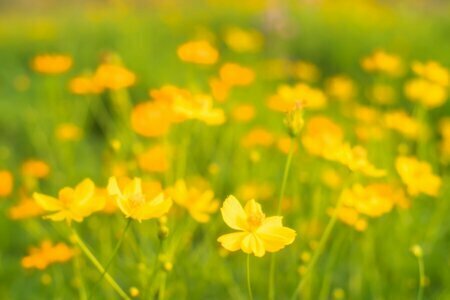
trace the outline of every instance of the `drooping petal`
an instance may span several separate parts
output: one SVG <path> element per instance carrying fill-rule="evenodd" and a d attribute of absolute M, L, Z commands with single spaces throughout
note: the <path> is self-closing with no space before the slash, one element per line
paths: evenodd
<path fill-rule="evenodd" d="M 233 229 L 238 230 L 245 230 L 245 222 L 247 217 L 245 212 L 242 206 L 238 200 L 234 196 L 230 195 L 224 202 L 221 211 L 224 221 L 227 225 Z"/>
<path fill-rule="evenodd" d="M 256 235 L 252 233 L 244 237 L 242 241 L 241 248 L 243 252 L 248 253 L 248 254 L 253 253 L 255 256 L 260 257 L 264 256 L 265 252 L 264 244 L 262 240 Z"/>
<path fill-rule="evenodd" d="M 63 207 L 62 206 L 59 200 L 53 197 L 38 193 L 33 193 L 33 197 L 38 204 L 45 210 L 50 211 L 55 211 L 59 210 Z"/>
<path fill-rule="evenodd" d="M 281 226 L 281 217 L 270 217 L 265 220 L 260 228 L 258 228 L 255 234 L 261 239 L 264 245 L 265 249 L 269 252 L 275 252 L 283 248 L 287 245 L 291 244 L 295 240 L 296 232 L 292 229 L 285 227 Z"/>
<path fill-rule="evenodd" d="M 242 242 L 245 237 L 250 234 L 244 232 L 236 232 L 234 233 L 226 234 L 219 237 L 217 241 L 221 243 L 222 247 L 229 251 L 236 251 L 240 249 L 241 249 Z"/>

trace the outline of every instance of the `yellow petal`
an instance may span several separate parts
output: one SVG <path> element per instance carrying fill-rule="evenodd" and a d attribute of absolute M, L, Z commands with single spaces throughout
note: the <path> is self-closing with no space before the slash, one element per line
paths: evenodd
<path fill-rule="evenodd" d="M 120 195 L 122 194 L 119 187 L 116 177 L 110 177 L 108 183 L 107 188 L 108 194 L 113 196 L 116 195 Z"/>
<path fill-rule="evenodd" d="M 88 179 L 85 179 L 75 187 L 75 198 L 77 203 L 85 203 L 92 199 L 93 196 L 95 191 L 95 185 L 92 180 Z"/>
<path fill-rule="evenodd" d="M 144 220 L 152 218 L 157 218 L 162 216 L 167 213 L 170 209 L 172 204 L 171 200 L 165 197 L 163 193 L 160 194 L 150 201 L 146 203 L 135 213 L 131 216 L 139 220 Z"/>
<path fill-rule="evenodd" d="M 285 227 L 281 226 L 281 217 L 272 217 L 266 219 L 263 223 L 261 227 L 256 231 L 256 234 L 262 241 L 266 250 L 269 252 L 274 252 L 278 251 L 286 246 L 290 244 L 295 240 L 296 232 L 292 229 Z"/>
<path fill-rule="evenodd" d="M 227 225 L 233 229 L 240 230 L 244 230 L 245 222 L 247 217 L 244 210 L 242 206 L 239 202 L 234 196 L 230 195 L 224 202 L 221 211 L 224 221 Z"/>
<path fill-rule="evenodd" d="M 123 194 L 127 197 L 133 195 L 142 194 L 142 186 L 141 179 L 136 177 L 131 182 L 127 184 L 123 192 Z"/>
<path fill-rule="evenodd" d="M 62 206 L 59 200 L 53 197 L 38 193 L 33 193 L 33 197 L 38 204 L 45 210 L 51 211 L 55 211 L 59 210 L 63 207 Z"/>
<path fill-rule="evenodd" d="M 218 238 L 218 242 L 221 243 L 222 247 L 229 251 L 236 251 L 240 249 L 241 249 L 242 242 L 243 240 L 249 233 L 243 232 L 235 232 L 237 233 L 232 233 L 223 235 Z"/>
<path fill-rule="evenodd" d="M 265 252 L 265 249 L 263 241 L 256 235 L 254 234 L 247 234 L 242 241 L 241 248 L 244 252 L 248 254 L 253 253 L 255 256 L 260 257 L 264 256 Z"/>

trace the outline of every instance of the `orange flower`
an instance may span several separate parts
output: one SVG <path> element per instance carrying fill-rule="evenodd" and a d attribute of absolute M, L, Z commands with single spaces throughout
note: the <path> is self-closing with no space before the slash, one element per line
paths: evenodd
<path fill-rule="evenodd" d="M 81 128 L 80 128 L 74 124 L 70 123 L 64 123 L 57 126 L 55 134 L 58 139 L 62 141 L 76 141 L 80 140 L 82 136 L 82 132 Z"/>
<path fill-rule="evenodd" d="M 62 263 L 70 260 L 75 254 L 73 250 L 63 243 L 59 243 L 53 246 L 51 241 L 46 240 L 42 242 L 40 248 L 36 248 L 34 247 L 30 248 L 29 255 L 24 257 L 21 262 L 23 268 L 35 268 L 41 270 L 46 269 L 50 265 L 56 263 Z"/>
<path fill-rule="evenodd" d="M 126 68 L 122 66 L 108 63 L 104 63 L 98 67 L 94 76 L 94 81 L 102 87 L 113 90 L 117 90 L 126 88 L 131 86 L 135 84 L 136 80 L 136 75 Z"/>
<path fill-rule="evenodd" d="M 140 168 L 146 171 L 151 172 L 157 172 L 162 173 L 166 171 L 169 167 L 168 153 L 163 145 L 156 145 L 151 147 L 142 153 L 138 157 L 138 163 Z"/>
<path fill-rule="evenodd" d="M 31 218 L 42 215 L 44 211 L 33 199 L 29 198 L 23 198 L 18 204 L 10 208 L 8 214 L 9 218 L 16 220 Z"/>
<path fill-rule="evenodd" d="M 137 133 L 146 137 L 156 137 L 165 135 L 169 131 L 171 123 L 171 113 L 169 109 L 166 105 L 162 105 L 156 102 L 152 101 L 141 103 L 134 107 L 131 116 L 131 125 L 133 130 Z"/>
<path fill-rule="evenodd" d="M 249 68 L 241 66 L 237 64 L 233 63 L 225 63 L 220 69 L 220 78 L 222 81 L 230 86 L 245 86 L 250 84 L 254 81 L 255 75 L 253 70 Z"/>
<path fill-rule="evenodd" d="M 27 177 L 42 178 L 43 178 L 47 177 L 50 172 L 50 168 L 48 164 L 43 161 L 34 159 L 31 159 L 24 162 L 23 162 L 21 170 L 22 170 L 22 174 Z"/>
<path fill-rule="evenodd" d="M 198 64 L 209 65 L 214 64 L 218 60 L 219 54 L 217 50 L 207 41 L 202 40 L 200 41 L 193 41 L 185 43 L 178 47 L 177 52 L 178 56 L 182 61 L 194 63 Z"/>
<path fill-rule="evenodd" d="M 261 128 L 255 128 L 248 133 L 242 138 L 241 142 L 243 146 L 247 148 L 257 146 L 268 147 L 272 145 L 274 141 L 274 137 L 273 134 L 265 129 Z"/>
<path fill-rule="evenodd" d="M 94 76 L 79 76 L 72 79 L 69 84 L 69 89 L 72 93 L 80 95 L 98 94 L 102 92 L 103 88 Z"/>
<path fill-rule="evenodd" d="M 312 118 L 308 120 L 305 127 L 304 134 L 302 138 L 302 142 L 305 148 L 310 154 L 324 157 L 328 153 L 336 150 L 343 142 L 343 132 L 340 126 L 335 123 L 331 120 L 326 117 L 318 116 Z"/>
<path fill-rule="evenodd" d="M 253 105 L 249 104 L 240 104 L 233 108 L 232 114 L 234 119 L 239 122 L 248 122 L 254 118 L 255 114 L 255 108 Z"/>
<path fill-rule="evenodd" d="M 220 79 L 216 78 L 211 78 L 209 81 L 209 85 L 213 96 L 216 100 L 220 102 L 224 102 L 228 97 L 230 89 L 230 87 L 227 83 Z"/>
<path fill-rule="evenodd" d="M 65 55 L 53 55 L 47 54 L 49 55 L 39 55 L 34 58 L 32 62 L 32 68 L 37 72 L 45 74 L 58 74 L 63 73 L 70 69 L 72 65 L 72 57 Z"/>
<path fill-rule="evenodd" d="M 6 197 L 10 195 L 13 189 L 13 178 L 12 174 L 9 171 L 3 170 L 1 171 L 0 172 L 0 197 Z"/>

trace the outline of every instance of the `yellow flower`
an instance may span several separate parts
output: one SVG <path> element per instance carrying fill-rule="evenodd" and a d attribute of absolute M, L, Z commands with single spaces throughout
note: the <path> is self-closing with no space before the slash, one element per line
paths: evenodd
<path fill-rule="evenodd" d="M 53 246 L 51 241 L 46 240 L 41 243 L 40 248 L 33 247 L 29 250 L 29 254 L 22 259 L 21 263 L 23 268 L 35 268 L 41 270 L 45 269 L 50 265 L 56 263 L 60 263 L 65 262 L 71 259 L 75 254 L 73 250 L 63 243 L 59 243 Z"/>
<path fill-rule="evenodd" d="M 294 76 L 301 80 L 308 82 L 314 82 L 318 80 L 320 76 L 320 72 L 317 66 L 309 62 L 303 61 L 299 61 L 295 63 L 294 63 L 292 67 L 292 71 Z"/>
<path fill-rule="evenodd" d="M 317 116 L 308 120 L 305 127 L 304 134 L 302 138 L 302 142 L 307 151 L 313 155 L 321 156 L 325 156 L 325 154 L 335 150 L 343 143 L 343 131 L 340 126 L 328 118 L 321 116 Z"/>
<path fill-rule="evenodd" d="M 448 95 L 447 88 L 433 82 L 420 78 L 416 78 L 411 80 L 406 83 L 404 88 L 405 94 L 409 100 L 418 102 L 429 108 L 433 108 L 438 107 L 444 104 L 447 99 Z"/>
<path fill-rule="evenodd" d="M 0 172 L 0 197 L 6 197 L 10 195 L 13 189 L 13 178 L 12 174 L 9 171 L 3 170 L 1 171 Z"/>
<path fill-rule="evenodd" d="M 104 206 L 105 202 L 105 198 L 97 194 L 95 184 L 89 179 L 85 179 L 74 188 L 68 187 L 63 188 L 59 192 L 58 198 L 34 192 L 33 197 L 35 200 L 44 210 L 52 212 L 52 214 L 43 217 L 56 221 L 66 220 L 70 223 L 73 220 L 80 223 L 86 217 L 93 213 L 93 212 L 101 210 Z"/>
<path fill-rule="evenodd" d="M 245 86 L 250 84 L 254 81 L 255 75 L 254 71 L 249 68 L 241 66 L 235 63 L 225 63 L 220 69 L 220 79 L 229 86 Z"/>
<path fill-rule="evenodd" d="M 42 215 L 44 211 L 40 205 L 39 205 L 32 199 L 26 197 L 26 198 L 21 199 L 19 203 L 9 209 L 8 214 L 9 218 L 13 220 L 19 220 L 24 219 L 31 218 Z"/>
<path fill-rule="evenodd" d="M 396 159 L 395 166 L 402 180 L 406 186 L 409 194 L 415 196 L 421 193 L 426 194 L 430 196 L 437 196 L 442 183 L 442 179 L 438 176 L 433 174 L 431 166 L 428 162 L 420 161 L 414 157 L 405 156 L 401 156 Z"/>
<path fill-rule="evenodd" d="M 362 60 L 362 65 L 363 69 L 369 72 L 378 72 L 385 73 L 392 76 L 397 76 L 401 74 L 403 70 L 402 63 L 400 57 L 392 54 L 387 53 L 381 50 L 376 50 L 372 55 L 367 57 Z"/>
<path fill-rule="evenodd" d="M 400 110 L 396 111 L 387 112 L 384 116 L 384 122 L 386 127 L 396 131 L 408 138 L 413 139 L 417 139 L 421 131 L 420 123 L 403 111 Z"/>
<path fill-rule="evenodd" d="M 247 254 L 253 253 L 256 257 L 262 257 L 267 252 L 277 252 L 294 241 L 296 235 L 295 231 L 282 225 L 282 216 L 265 217 L 260 204 L 253 200 L 248 201 L 244 208 L 234 196 L 229 196 L 224 202 L 221 210 L 223 218 L 226 224 L 233 229 L 238 230 L 238 232 L 226 234 L 219 237 L 218 240 L 225 249 L 229 251 L 236 251 L 240 249 Z"/>
<path fill-rule="evenodd" d="M 22 174 L 27 177 L 42 178 L 43 178 L 47 177 L 50 172 L 50 168 L 48 164 L 43 161 L 34 159 L 30 159 L 25 161 L 24 161 L 21 167 Z"/>
<path fill-rule="evenodd" d="M 356 93 L 356 88 L 354 82 L 348 77 L 343 75 L 339 75 L 331 78 L 327 80 L 326 87 L 327 94 L 331 97 L 337 100 L 345 102 L 353 99 Z"/>
<path fill-rule="evenodd" d="M 270 132 L 267 130 L 263 128 L 254 128 L 244 136 L 242 138 L 241 143 L 244 147 L 248 148 L 256 146 L 268 147 L 272 145 L 274 142 L 274 135 Z"/>
<path fill-rule="evenodd" d="M 187 187 L 184 180 L 178 180 L 173 187 L 169 190 L 169 194 L 177 204 L 187 209 L 192 217 L 198 222 L 203 223 L 207 223 L 210 219 L 210 214 L 214 213 L 218 208 L 219 204 L 217 200 L 214 199 L 214 195 L 213 191 L 208 189 L 204 190 L 193 187 Z"/>
<path fill-rule="evenodd" d="M 77 141 L 81 139 L 82 135 L 82 129 L 76 125 L 72 123 L 62 123 L 61 125 L 60 123 L 56 129 L 55 134 L 58 139 L 62 141 Z"/>
<path fill-rule="evenodd" d="M 196 119 L 201 121 L 208 125 L 220 125 L 224 123 L 226 119 L 223 109 L 213 107 L 213 102 L 210 96 L 203 94 L 199 94 L 195 95 L 188 99 L 176 99 L 173 105 L 173 110 L 175 113 L 185 117 L 187 119 Z"/>
<path fill-rule="evenodd" d="M 261 33 L 255 30 L 249 29 L 244 29 L 237 27 L 231 27 L 227 28 L 224 34 L 224 41 L 227 46 L 231 49 L 236 52 L 256 52 L 260 50 L 263 44 L 263 37 Z"/>
<path fill-rule="evenodd" d="M 37 72 L 45 74 L 58 74 L 63 73 L 70 69 L 72 65 L 72 57 L 65 55 L 38 55 L 33 59 L 32 64 L 32 68 Z"/>
<path fill-rule="evenodd" d="M 168 158 L 169 153 L 164 145 L 156 145 L 149 148 L 145 151 L 143 153 L 139 154 L 137 158 L 139 167 L 144 170 L 150 172 L 155 172 L 164 173 L 169 167 L 170 162 Z"/>
<path fill-rule="evenodd" d="M 253 105 L 249 104 L 239 104 L 233 108 L 232 113 L 233 119 L 239 122 L 248 122 L 254 118 L 255 116 L 255 108 Z"/>
<path fill-rule="evenodd" d="M 229 95 L 230 88 L 231 88 L 227 83 L 222 80 L 218 78 L 212 78 L 209 80 L 209 84 L 211 91 L 211 93 L 215 100 L 219 101 L 217 102 L 222 102 L 226 101 Z"/>
<path fill-rule="evenodd" d="M 193 41 L 185 43 L 178 47 L 177 52 L 178 56 L 182 61 L 199 64 L 208 65 L 214 64 L 218 60 L 219 54 L 217 50 L 208 42 L 203 40 L 198 41 Z"/>
<path fill-rule="evenodd" d="M 412 68 L 415 73 L 420 76 L 430 81 L 438 84 L 442 86 L 449 86 L 449 77 L 450 79 L 449 71 L 438 63 L 434 61 L 430 61 L 426 63 L 416 62 L 412 63 Z"/>
<path fill-rule="evenodd" d="M 98 94 L 102 92 L 103 91 L 103 87 L 98 81 L 97 83 L 98 79 L 94 76 L 79 76 L 72 79 L 69 84 L 69 89 L 72 93 L 80 95 Z"/>
<path fill-rule="evenodd" d="M 276 111 L 285 112 L 289 111 L 294 107 L 300 102 L 306 108 L 314 110 L 321 109 L 327 105 L 327 99 L 324 93 L 320 90 L 309 86 L 303 83 L 300 83 L 294 86 L 283 85 L 278 88 L 276 94 L 270 97 L 267 101 L 267 106 L 271 109 Z"/>
<path fill-rule="evenodd" d="M 116 177 L 110 177 L 107 188 L 109 195 L 114 197 L 118 206 L 127 218 L 135 219 L 139 221 L 155 218 L 159 218 L 168 212 L 173 202 L 161 192 L 155 196 L 149 193 L 147 189 L 143 187 L 141 178 L 128 179 L 118 182 Z"/>
<path fill-rule="evenodd" d="M 131 86 L 135 84 L 136 80 L 135 74 L 126 68 L 122 66 L 110 63 L 104 63 L 98 67 L 94 76 L 94 81 L 101 87 L 113 90 L 118 90 L 126 88 Z"/>
<path fill-rule="evenodd" d="M 172 116 L 170 110 L 168 106 L 154 101 L 147 101 L 139 104 L 134 107 L 131 114 L 131 126 L 134 131 L 139 134 L 146 137 L 154 137 L 163 136 L 169 131 L 171 124 L 171 120 Z"/>

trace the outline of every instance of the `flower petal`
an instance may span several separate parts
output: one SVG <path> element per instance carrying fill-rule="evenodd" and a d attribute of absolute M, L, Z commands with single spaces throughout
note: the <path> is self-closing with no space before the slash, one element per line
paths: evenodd
<path fill-rule="evenodd" d="M 269 252 L 274 252 L 278 251 L 283 248 L 287 245 L 291 244 L 295 240 L 296 232 L 292 229 L 285 227 L 281 226 L 282 217 L 271 217 L 266 219 L 260 228 L 256 232 L 256 234 L 262 241 L 266 250 Z"/>
<path fill-rule="evenodd" d="M 249 254 L 252 253 L 256 256 L 260 257 L 264 256 L 265 252 L 266 252 L 263 241 L 255 234 L 251 233 L 253 234 L 248 234 L 242 241 L 241 248 L 244 252 Z"/>
<path fill-rule="evenodd" d="M 247 217 L 243 208 L 240 203 L 234 196 L 230 195 L 224 202 L 221 211 L 224 221 L 227 225 L 233 229 L 238 230 L 244 230 L 245 222 Z"/>
<path fill-rule="evenodd" d="M 62 206 L 59 200 L 53 197 L 38 193 L 33 193 L 33 197 L 38 204 L 39 205 L 45 210 L 50 211 L 54 211 L 61 210 Z"/>
<path fill-rule="evenodd" d="M 109 195 L 113 196 L 118 195 L 122 195 L 122 194 L 119 187 L 116 177 L 110 177 L 108 181 L 107 190 Z"/>
<path fill-rule="evenodd" d="M 229 251 L 236 251 L 240 249 L 241 249 L 242 242 L 245 237 L 250 234 L 244 232 L 236 232 L 234 233 L 226 234 L 219 237 L 217 241 L 221 243 L 222 247 Z"/>

